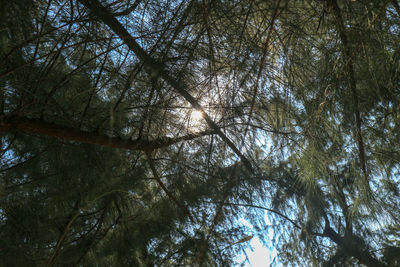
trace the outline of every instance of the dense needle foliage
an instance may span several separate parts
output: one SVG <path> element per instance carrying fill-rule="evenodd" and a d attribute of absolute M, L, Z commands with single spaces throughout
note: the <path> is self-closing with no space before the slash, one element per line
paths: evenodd
<path fill-rule="evenodd" d="M 0 10 L 0 266 L 240 266 L 238 255 L 243 252 L 250 235 L 255 235 L 269 248 L 278 252 L 272 264 L 288 266 L 400 266 L 400 9 L 398 1 L 290 0 L 263 1 L 259 0 L 17 0 L 1 2 Z"/>

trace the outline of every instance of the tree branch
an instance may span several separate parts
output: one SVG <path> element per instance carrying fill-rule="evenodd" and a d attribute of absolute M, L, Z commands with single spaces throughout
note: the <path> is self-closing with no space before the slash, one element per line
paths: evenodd
<path fill-rule="evenodd" d="M 133 12 L 134 12 L 137 7 L 142 1 L 143 0 L 135 0 L 135 1 L 131 6 L 124 10 L 119 12 L 114 13 L 113 15 L 116 16 L 124 16 L 128 15 Z"/>
<path fill-rule="evenodd" d="M 62 245 L 65 240 L 70 229 L 72 224 L 73 224 L 80 214 L 80 210 L 76 204 L 76 210 L 73 216 L 71 215 L 64 229 L 59 238 L 52 254 L 46 264 L 46 266 L 52 266 L 58 255 L 62 247 Z"/>
<path fill-rule="evenodd" d="M 274 24 L 278 16 L 278 11 L 280 4 L 280 0 L 278 0 L 274 9 L 269 27 L 268 33 L 266 39 L 264 43 L 263 52 L 259 65 L 256 81 L 254 86 L 254 90 L 253 95 L 251 100 L 250 109 L 248 116 L 247 125 L 244 132 L 243 139 L 244 140 L 247 133 L 253 112 L 255 103 L 256 97 L 258 93 L 258 86 L 265 63 L 268 51 L 268 48 L 272 31 L 274 27 Z"/>
<path fill-rule="evenodd" d="M 363 138 L 361 128 L 361 119 L 359 107 L 359 102 L 357 93 L 356 82 L 352 57 L 351 50 L 349 46 L 345 28 L 341 14 L 341 12 L 336 0 L 327 0 L 332 9 L 335 17 L 338 30 L 341 41 L 344 48 L 344 52 L 347 59 L 347 63 L 346 65 L 349 77 L 351 91 L 352 91 L 356 124 L 356 136 L 358 145 L 360 164 L 363 173 L 365 178 L 367 179 L 367 174 L 365 158 L 365 152 Z"/>
<path fill-rule="evenodd" d="M 398 0 L 391 0 L 392 3 L 394 8 L 396 11 L 399 17 L 400 17 L 400 7 L 397 1 Z"/>
<path fill-rule="evenodd" d="M 290 219 L 289 217 L 278 211 L 273 209 L 268 208 L 261 206 L 250 204 L 233 203 L 227 202 L 224 204 L 228 205 L 237 206 L 254 208 L 259 209 L 265 210 L 276 214 L 288 221 L 294 226 L 299 229 L 301 229 L 301 226 L 297 224 L 294 220 Z"/>
<path fill-rule="evenodd" d="M 162 189 L 164 191 L 171 201 L 175 203 L 184 213 L 188 215 L 189 219 L 193 222 L 194 222 L 194 220 L 188 208 L 183 204 L 178 201 L 174 196 L 167 188 L 161 180 L 154 165 L 153 161 L 149 154 L 150 153 L 146 153 L 148 163 L 152 172 L 153 176 Z"/>
<path fill-rule="evenodd" d="M 362 264 L 372 267 L 382 267 L 386 265 L 372 256 L 368 250 L 359 243 L 360 239 L 353 235 L 347 236 L 342 237 L 331 228 L 329 221 L 326 215 L 324 216 L 325 222 L 325 228 L 323 234 L 318 236 L 327 237 L 343 249 L 347 255 L 349 255 L 355 258 Z"/>
<path fill-rule="evenodd" d="M 182 141 L 186 141 L 207 135 L 214 134 L 214 131 L 210 130 L 196 133 L 192 133 L 182 136 L 173 138 L 165 137 L 152 140 L 125 140 L 118 137 L 111 137 L 94 132 L 87 132 L 76 129 L 47 122 L 37 119 L 31 119 L 24 117 L 6 117 L 0 120 L 0 132 L 12 132 L 14 131 L 56 138 L 63 140 L 104 146 L 108 147 L 119 148 L 130 150 L 149 151 L 169 146 Z"/>
<path fill-rule="evenodd" d="M 199 249 L 199 251 L 194 261 L 194 262 L 199 264 L 199 266 L 203 266 L 202 263 L 204 259 L 204 257 L 203 256 L 207 246 L 216 226 L 217 226 L 218 220 L 221 215 L 223 212 L 223 208 L 228 197 L 231 189 L 233 185 L 233 181 L 236 176 L 236 174 L 237 162 L 230 171 L 230 172 L 227 183 L 225 184 L 224 191 L 222 198 L 222 201 L 220 201 L 218 206 L 211 226 L 210 227 L 205 240 L 204 239 Z"/>

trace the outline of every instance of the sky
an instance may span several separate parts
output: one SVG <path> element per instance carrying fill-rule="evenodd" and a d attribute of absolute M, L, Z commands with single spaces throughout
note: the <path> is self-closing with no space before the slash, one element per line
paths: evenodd
<path fill-rule="evenodd" d="M 245 249 L 247 255 L 250 261 L 245 263 L 244 267 L 266 267 L 270 266 L 271 254 L 274 254 L 270 252 L 268 248 L 264 247 L 263 246 L 260 240 L 255 236 L 250 242 L 250 247 L 251 245 L 252 249 L 250 248 Z"/>
<path fill-rule="evenodd" d="M 237 257 L 236 262 L 239 263 L 244 263 L 243 267 L 267 267 L 271 266 L 271 262 L 276 255 L 276 251 L 273 247 L 273 243 L 269 245 L 269 248 L 264 246 L 257 236 L 261 233 L 257 233 L 253 227 L 250 222 L 242 218 L 240 222 L 249 227 L 249 229 L 254 231 L 253 233 L 249 233 L 255 235 L 252 239 L 246 243 L 240 244 L 236 244 L 236 246 L 243 246 L 244 251 L 247 255 L 248 261 L 245 261 L 246 257 L 243 253 Z M 262 234 L 268 235 L 267 239 L 271 240 L 273 236 L 273 232 L 271 231 L 266 232 Z M 264 217 L 267 225 L 271 223 L 270 222 L 266 213 Z"/>

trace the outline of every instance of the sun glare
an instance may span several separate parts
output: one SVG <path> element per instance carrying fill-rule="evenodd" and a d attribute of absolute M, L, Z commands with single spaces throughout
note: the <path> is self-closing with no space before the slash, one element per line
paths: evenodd
<path fill-rule="evenodd" d="M 191 116 L 192 120 L 197 121 L 197 122 L 201 120 L 203 117 L 203 112 L 199 110 L 194 110 L 193 112 L 192 110 Z"/>
<path fill-rule="evenodd" d="M 195 110 L 195 109 L 191 111 L 189 125 L 190 130 L 195 132 L 201 130 L 201 129 L 204 125 L 203 118 L 203 112 L 199 110 Z"/>

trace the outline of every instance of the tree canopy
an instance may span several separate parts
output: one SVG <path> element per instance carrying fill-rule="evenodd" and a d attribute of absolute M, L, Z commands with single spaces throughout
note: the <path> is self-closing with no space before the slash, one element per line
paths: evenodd
<path fill-rule="evenodd" d="M 16 0 L 3 2 L 0 8 L 0 261 L 3 266 L 240 266 L 236 258 L 253 234 L 278 253 L 272 264 L 288 266 L 400 266 L 400 4 L 395 0 L 307 0 L 303 1 L 287 0 Z"/>

